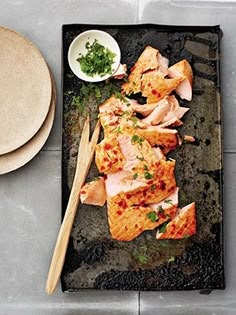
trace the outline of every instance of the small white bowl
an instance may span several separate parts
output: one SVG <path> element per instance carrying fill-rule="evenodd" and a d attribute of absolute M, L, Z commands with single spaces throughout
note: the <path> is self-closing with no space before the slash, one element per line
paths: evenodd
<path fill-rule="evenodd" d="M 71 69 L 76 76 L 81 79 L 88 82 L 99 82 L 107 79 L 113 75 L 119 67 L 121 56 L 120 49 L 118 44 L 112 36 L 105 32 L 98 30 L 90 30 L 82 33 L 75 38 L 72 42 L 69 48 L 68 55 L 68 61 Z M 111 50 L 111 52 L 115 53 L 114 61 L 112 65 L 112 74 L 108 74 L 103 76 L 95 75 L 92 77 L 87 75 L 83 72 L 81 70 L 80 64 L 77 60 L 80 54 L 84 55 L 88 52 L 85 46 L 88 41 L 91 45 L 95 39 L 98 39 L 98 43 Z"/>

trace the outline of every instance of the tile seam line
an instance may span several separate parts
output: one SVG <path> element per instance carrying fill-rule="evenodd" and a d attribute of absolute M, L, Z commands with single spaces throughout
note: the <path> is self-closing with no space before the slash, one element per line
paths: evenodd
<path fill-rule="evenodd" d="M 140 303 L 141 299 L 141 293 L 139 290 L 138 295 L 138 315 L 141 315 Z"/>
<path fill-rule="evenodd" d="M 137 11 L 137 16 L 136 20 L 139 25 L 141 19 L 140 18 L 140 0 L 137 0 L 137 6 L 138 4 Z"/>

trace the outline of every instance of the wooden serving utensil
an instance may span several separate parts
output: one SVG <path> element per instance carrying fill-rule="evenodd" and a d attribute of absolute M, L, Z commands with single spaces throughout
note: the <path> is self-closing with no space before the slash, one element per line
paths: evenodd
<path fill-rule="evenodd" d="M 59 233 L 56 243 L 47 279 L 46 290 L 47 294 L 52 294 L 54 291 L 60 278 L 65 259 L 65 257 L 72 228 L 75 216 L 79 203 L 79 196 L 81 188 L 85 181 L 88 172 L 92 162 L 96 145 L 99 137 L 100 129 L 100 122 L 98 122 L 95 128 L 90 143 L 89 140 L 89 129 L 90 131 L 89 115 L 85 122 L 82 133 L 78 153 L 76 170 L 74 179 L 69 200 L 65 214 Z"/>

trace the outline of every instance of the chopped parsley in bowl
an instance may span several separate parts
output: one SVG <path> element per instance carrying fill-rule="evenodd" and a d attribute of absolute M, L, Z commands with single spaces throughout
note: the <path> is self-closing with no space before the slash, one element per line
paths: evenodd
<path fill-rule="evenodd" d="M 71 69 L 77 77 L 85 81 L 90 82 L 97 82 L 105 80 L 114 74 L 119 66 L 120 62 L 120 50 L 118 44 L 112 36 L 105 32 L 97 30 L 91 30 L 82 33 L 75 38 L 72 42 L 69 48 L 68 57 L 69 64 Z"/>
<path fill-rule="evenodd" d="M 116 54 L 112 52 L 109 48 L 105 48 L 104 46 L 99 43 L 97 39 L 96 38 L 92 44 L 91 45 L 88 41 L 85 46 L 87 50 L 87 51 L 86 55 L 82 55 L 80 52 L 80 57 L 76 59 L 80 63 L 81 69 L 85 74 L 92 77 L 97 74 L 102 77 L 106 75 L 107 74 L 111 74 L 111 76 L 113 72 L 112 67 Z"/>

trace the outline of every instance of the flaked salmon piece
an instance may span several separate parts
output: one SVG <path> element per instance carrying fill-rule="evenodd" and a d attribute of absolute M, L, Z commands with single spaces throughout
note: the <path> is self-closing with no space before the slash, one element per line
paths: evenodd
<path fill-rule="evenodd" d="M 141 90 L 141 77 L 143 73 L 149 70 L 158 68 L 158 61 L 157 56 L 159 52 L 158 50 L 150 46 L 147 46 L 142 53 L 135 64 L 131 69 L 131 72 L 128 78 L 128 82 L 127 82 L 122 85 L 122 89 L 128 96 L 132 93 L 139 93 Z"/>
<path fill-rule="evenodd" d="M 181 78 L 181 82 L 179 84 L 176 89 L 176 93 L 183 99 L 185 99 L 189 101 L 191 101 L 192 97 L 192 92 L 193 74 L 192 69 L 189 63 L 186 59 L 183 60 L 175 64 L 168 69 L 168 76 L 171 78 Z"/>
<path fill-rule="evenodd" d="M 185 113 L 189 111 L 189 108 L 185 107 L 180 107 L 179 103 L 175 96 L 173 95 L 169 95 L 169 96 L 165 98 L 168 100 L 170 107 L 169 111 L 166 116 L 162 119 L 161 123 L 165 123 L 175 118 L 180 119 L 185 115 Z"/>
<path fill-rule="evenodd" d="M 165 128 L 171 126 L 175 127 L 182 125 L 182 123 L 180 120 L 185 113 L 189 110 L 189 108 L 181 107 L 180 107 L 178 102 L 175 96 L 169 95 L 160 101 L 155 108 L 146 118 L 142 119 L 142 122 L 147 124 L 150 125 L 157 125 L 161 123 L 162 124 L 158 127 Z"/>
<path fill-rule="evenodd" d="M 125 112 L 128 111 L 132 112 L 132 111 L 131 107 L 127 106 L 129 105 L 129 99 L 124 97 L 123 99 L 117 98 L 114 94 L 102 104 L 99 107 L 99 113 L 104 113 L 106 114 L 111 113 L 114 115 L 121 115 Z"/>
<path fill-rule="evenodd" d="M 152 146 L 157 145 L 170 151 L 175 149 L 178 145 L 178 136 L 177 138 L 178 133 L 177 130 L 173 129 L 164 128 L 160 128 L 157 126 L 148 126 L 148 128 L 144 129 L 140 129 L 139 127 L 136 131 L 137 134 L 142 137 L 146 139 L 151 145 Z"/>
<path fill-rule="evenodd" d="M 159 53 L 157 56 L 158 64 L 158 69 L 160 73 L 164 76 L 166 76 L 168 73 L 169 60 L 168 59 L 164 57 Z"/>
<path fill-rule="evenodd" d="M 167 213 L 166 211 L 172 212 L 167 214 L 171 215 L 170 216 L 170 219 L 173 219 L 176 215 L 178 204 L 178 197 L 179 187 L 175 187 L 177 188 L 165 199 L 157 203 L 147 205 L 150 207 L 155 211 L 158 213 L 164 211 L 165 215 Z"/>
<path fill-rule="evenodd" d="M 101 141 L 96 147 L 95 152 L 95 161 L 99 172 L 107 173 L 112 172 L 116 172 L 122 169 L 125 162 L 125 160 L 121 151 L 120 148 L 117 138 L 113 137 L 114 138 L 110 137 L 111 138 L 106 138 Z"/>
<path fill-rule="evenodd" d="M 103 127 L 105 132 L 106 134 L 106 130 L 104 129 L 108 128 L 110 130 L 108 131 L 115 129 L 119 124 L 119 117 L 114 115 L 112 112 L 107 112 L 109 113 L 101 113 L 100 112 L 99 117 L 102 127 Z"/>
<path fill-rule="evenodd" d="M 170 161 L 160 160 L 154 165 L 148 167 L 148 170 L 143 170 L 143 173 L 137 171 L 138 177 L 134 179 L 134 177 L 127 177 L 127 172 L 123 171 L 121 171 L 126 173 L 124 175 L 120 172 L 112 174 L 108 174 L 105 184 L 107 196 L 107 198 L 110 198 L 112 203 L 119 205 L 122 209 L 122 206 L 124 209 L 134 205 L 144 205 L 150 203 L 156 203 L 164 199 L 174 191 L 176 187 L 176 183 L 174 174 L 175 162 L 174 160 Z M 130 174 L 132 172 L 128 172 Z"/>
<path fill-rule="evenodd" d="M 125 163 L 123 169 L 126 170 L 134 171 L 134 167 L 135 168 L 135 172 L 139 171 L 140 167 L 142 172 L 143 170 L 143 166 L 148 164 L 149 165 L 153 164 L 158 161 L 158 160 L 152 149 L 151 145 L 145 139 L 141 138 L 135 134 L 130 134 L 132 135 L 125 134 L 127 135 L 122 135 L 118 136 L 118 142 L 120 146 L 121 151 L 124 157 L 126 162 Z"/>
<path fill-rule="evenodd" d="M 184 140 L 187 141 L 191 142 L 195 142 L 196 140 L 193 136 L 185 135 L 184 136 Z"/>
<path fill-rule="evenodd" d="M 159 147 L 153 147 L 152 149 L 158 160 L 158 161 L 162 159 L 166 160 L 166 157 L 163 152 Z"/>
<path fill-rule="evenodd" d="M 161 234 L 159 230 L 157 233 L 156 238 L 159 239 L 180 239 L 191 236 L 195 234 L 196 234 L 196 217 L 195 206 L 195 202 L 194 202 L 190 204 L 179 210 L 179 211 L 177 215 L 173 220 L 168 223 L 164 232 Z"/>
<path fill-rule="evenodd" d="M 103 177 L 98 177 L 98 178 L 92 181 L 85 184 L 82 188 L 80 193 L 80 197 L 81 203 L 92 205 L 102 206 L 105 204 L 106 200 L 106 195 L 104 179 Z"/>
<path fill-rule="evenodd" d="M 178 187 L 174 193 L 169 196 L 173 199 L 173 204 L 167 203 L 165 204 L 164 202 L 150 205 L 146 207 L 142 206 L 133 206 L 126 208 L 121 207 L 113 202 L 108 198 L 108 218 L 110 229 L 111 234 L 113 239 L 125 241 L 131 241 L 139 235 L 146 230 L 151 230 L 157 227 L 165 222 L 170 219 L 174 218 L 176 214 L 178 202 Z M 163 207 L 159 207 L 163 204 Z"/>
<path fill-rule="evenodd" d="M 142 119 L 142 122 L 149 125 L 158 125 L 163 119 L 166 116 L 170 109 L 170 107 L 169 103 L 167 99 L 164 99 L 159 102 L 158 103 L 158 107 L 157 105 L 154 109 L 146 118 Z"/>
<path fill-rule="evenodd" d="M 166 122 L 158 125 L 159 128 L 176 127 L 180 127 L 179 126 L 183 125 L 183 122 L 176 117 L 173 117 L 173 118 Z"/>
<path fill-rule="evenodd" d="M 149 184 L 144 181 L 140 179 L 141 180 L 138 179 L 134 180 L 132 172 L 122 170 L 115 173 L 111 173 L 107 174 L 107 177 L 105 181 L 106 192 L 108 197 L 111 198 L 115 196 L 119 203 L 119 197 L 125 195 L 123 194 L 130 193 L 130 192 L 135 193 L 141 189 L 141 190 L 148 189 L 149 185 Z"/>
<path fill-rule="evenodd" d="M 158 105 L 158 103 L 146 104 L 142 105 L 138 103 L 135 101 L 134 100 L 131 104 L 131 107 L 133 111 L 139 113 L 143 116 L 145 117 L 149 115 Z"/>
<path fill-rule="evenodd" d="M 125 64 L 120 64 L 118 68 L 114 74 L 113 74 L 112 78 L 117 79 L 123 79 L 127 74 L 127 65 Z"/>
<path fill-rule="evenodd" d="M 147 103 L 153 103 L 157 102 L 161 100 L 166 96 L 170 94 L 172 91 L 176 89 L 182 79 L 183 78 L 177 77 L 176 77 L 172 79 L 165 78 L 161 75 L 159 71 L 155 70 L 147 72 L 142 76 L 141 83 L 141 87 L 142 95 L 146 97 L 147 97 Z"/>

